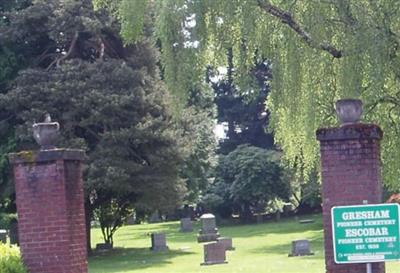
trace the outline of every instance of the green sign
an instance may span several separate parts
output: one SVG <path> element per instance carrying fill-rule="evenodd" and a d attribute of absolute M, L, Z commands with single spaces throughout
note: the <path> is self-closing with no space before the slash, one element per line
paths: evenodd
<path fill-rule="evenodd" d="M 397 204 L 379 204 L 377 205 L 370 205 L 348 206 L 333 207 L 331 212 L 332 218 L 332 228 L 334 252 L 334 258 L 336 263 L 365 263 L 394 260 L 400 260 L 400 245 L 399 210 L 400 206 Z"/>

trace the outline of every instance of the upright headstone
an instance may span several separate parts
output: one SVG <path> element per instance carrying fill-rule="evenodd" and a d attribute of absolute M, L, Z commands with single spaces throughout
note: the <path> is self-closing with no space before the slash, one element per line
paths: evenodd
<path fill-rule="evenodd" d="M 129 225 L 134 225 L 136 221 L 135 216 L 133 215 L 131 215 L 128 217 L 127 218 L 126 224 Z"/>
<path fill-rule="evenodd" d="M 111 250 L 113 248 L 113 244 L 109 243 L 97 243 L 96 246 L 96 251 L 101 251 L 99 252 Z"/>
<path fill-rule="evenodd" d="M 11 223 L 10 227 L 9 236 L 10 240 L 10 244 L 15 244 L 19 245 L 18 234 L 18 225 L 17 221 L 15 221 Z"/>
<path fill-rule="evenodd" d="M 284 217 L 290 216 L 289 215 L 289 214 L 292 210 L 292 205 L 286 204 L 283 206 L 283 213 Z"/>
<path fill-rule="evenodd" d="M 163 251 L 168 250 L 168 247 L 166 243 L 166 238 L 165 233 L 152 233 L 151 236 L 151 248 L 149 248 L 153 251 Z"/>
<path fill-rule="evenodd" d="M 1 241 L 4 245 L 7 241 L 7 230 L 1 229 L 0 230 L 0 243 Z"/>
<path fill-rule="evenodd" d="M 369 124 L 352 123 L 342 119 L 345 123 L 341 127 L 320 129 L 316 131 L 317 138 L 320 142 L 323 209 L 324 241 L 325 249 L 326 273 L 366 273 L 366 264 L 335 264 L 334 259 L 332 233 L 331 208 L 334 206 L 359 205 L 365 203 L 372 204 L 381 203 L 382 191 L 380 171 L 380 141 L 383 135 L 381 130 L 377 125 Z M 384 263 L 372 263 L 372 272 L 377 273 L 385 273 Z M 347 108 L 339 108 L 338 112 L 342 111 L 351 114 L 358 111 Z"/>
<path fill-rule="evenodd" d="M 198 238 L 198 242 L 205 242 L 216 241 L 219 236 L 218 230 L 216 226 L 216 220 L 214 215 L 209 213 L 205 214 L 204 214 L 200 217 L 201 223 L 201 228 L 198 235 L 197 240 Z"/>
<path fill-rule="evenodd" d="M 278 223 L 279 222 L 281 218 L 281 213 L 279 210 L 276 212 L 275 219 Z"/>
<path fill-rule="evenodd" d="M 203 265 L 207 265 L 220 264 L 227 263 L 226 260 L 226 252 L 225 245 L 217 242 L 213 242 L 215 243 L 209 243 L 204 245 L 204 262 L 200 264 Z"/>
<path fill-rule="evenodd" d="M 148 220 L 150 224 L 151 223 L 157 223 L 161 222 L 161 218 L 158 211 L 153 212 L 151 215 L 150 215 Z"/>
<path fill-rule="evenodd" d="M 218 239 L 217 237 L 217 242 L 220 243 L 224 245 L 226 250 L 235 250 L 234 246 L 233 248 L 232 238 L 228 237 L 219 237 Z"/>
<path fill-rule="evenodd" d="M 192 232 L 193 230 L 193 226 L 191 220 L 191 218 L 182 218 L 180 222 L 181 228 L 180 226 L 180 231 L 183 232 Z"/>
<path fill-rule="evenodd" d="M 84 203 L 82 173 L 82 162 L 84 158 L 83 150 L 56 149 L 53 144 L 59 127 L 58 123 L 51 122 L 49 117 L 46 122 L 34 124 L 34 137 L 41 146 L 41 151 L 27 151 L 8 155 L 13 166 L 16 195 L 20 248 L 22 253 L 23 261 L 29 272 L 52 273 L 87 273 L 87 257 Z"/>
<path fill-rule="evenodd" d="M 298 240 L 292 241 L 292 247 L 291 252 L 289 255 L 289 257 L 298 256 L 313 255 L 313 254 L 310 249 L 310 244 L 309 240 L 301 239 L 303 240 Z"/>

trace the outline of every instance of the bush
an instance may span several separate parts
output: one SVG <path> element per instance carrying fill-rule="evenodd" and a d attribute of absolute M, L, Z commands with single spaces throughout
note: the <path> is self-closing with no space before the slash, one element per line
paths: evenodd
<path fill-rule="evenodd" d="M 0 243 L 0 272 L 3 273 L 27 273 L 27 271 L 24 266 L 21 259 L 20 253 L 18 248 L 14 246 L 11 246 Z"/>
<path fill-rule="evenodd" d="M 10 227 L 11 223 L 17 219 L 16 214 L 2 213 L 0 213 L 0 229 L 10 229 Z"/>

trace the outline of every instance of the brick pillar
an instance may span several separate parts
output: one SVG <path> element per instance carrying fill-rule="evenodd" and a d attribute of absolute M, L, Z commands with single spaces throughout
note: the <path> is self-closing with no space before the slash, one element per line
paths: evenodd
<path fill-rule="evenodd" d="M 382 195 L 382 189 L 380 171 L 380 141 L 382 137 L 382 131 L 378 126 L 369 124 L 353 124 L 337 128 L 317 129 L 317 138 L 320 142 L 323 209 L 324 241 L 325 247 L 326 273 L 366 273 L 366 264 L 336 264 L 334 260 L 332 236 L 331 215 L 331 209 L 333 206 L 354 205 L 361 205 L 365 200 L 370 204 L 381 203 Z M 384 263 L 373 263 L 373 273 L 385 273 Z"/>
<path fill-rule="evenodd" d="M 85 154 L 80 150 L 54 149 L 52 150 L 32 151 L 10 154 L 10 160 L 13 165 L 15 182 L 20 246 L 24 262 L 30 273 L 87 273 L 87 260 L 85 222 L 83 199 L 83 191 L 81 163 Z"/>

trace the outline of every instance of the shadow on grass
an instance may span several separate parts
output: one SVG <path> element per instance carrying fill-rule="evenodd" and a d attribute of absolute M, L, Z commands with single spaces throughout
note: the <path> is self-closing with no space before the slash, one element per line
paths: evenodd
<path fill-rule="evenodd" d="M 219 230 L 225 236 L 230 236 L 236 238 L 246 238 L 259 236 L 264 235 L 284 234 L 287 235 L 296 233 L 300 233 L 308 231 L 318 231 L 323 229 L 321 218 L 317 216 L 311 217 L 316 222 L 305 224 L 300 224 L 297 220 L 291 219 L 293 218 L 284 219 L 279 222 L 272 221 L 260 224 L 234 225 L 236 226 L 225 226 Z"/>
<path fill-rule="evenodd" d="M 221 236 L 227 236 L 235 238 L 247 238 L 265 235 L 280 234 L 290 234 L 311 231 L 317 231 L 322 229 L 322 221 L 320 215 L 311 215 L 306 218 L 312 219 L 316 222 L 305 224 L 301 224 L 293 218 L 285 218 L 278 222 L 272 220 L 261 224 L 244 224 L 224 225 L 218 228 Z M 193 232 L 189 232 L 185 233 L 179 232 L 180 225 L 176 222 L 167 222 L 165 223 L 139 225 L 131 226 L 134 227 L 134 231 L 124 232 L 125 233 L 117 236 L 118 240 L 131 239 L 141 239 L 150 238 L 150 234 L 154 232 L 166 232 L 167 240 L 176 243 L 189 243 L 197 240 L 197 234 L 200 227 L 200 222 L 193 222 Z"/>
<path fill-rule="evenodd" d="M 315 255 L 299 256 L 289 257 L 292 259 L 300 258 L 300 257 L 308 259 L 315 259 L 320 260 L 323 255 L 323 234 L 321 230 L 321 234 L 316 234 L 313 236 L 309 236 L 306 238 L 297 238 L 300 239 L 306 239 L 310 241 L 310 251 Z M 251 252 L 256 254 L 265 253 L 266 255 L 270 254 L 287 256 L 291 251 L 292 246 L 292 242 L 285 242 L 287 243 L 276 244 L 264 245 L 264 246 L 252 249 Z"/>
<path fill-rule="evenodd" d="M 110 273 L 114 272 L 135 271 L 139 271 L 142 269 L 150 267 L 162 267 L 171 264 L 171 259 L 177 256 L 194 254 L 195 253 L 187 250 L 170 250 L 157 252 L 153 252 L 148 248 L 116 248 L 106 252 L 95 252 L 89 259 L 89 273 L 100 273 L 105 272 Z"/>

